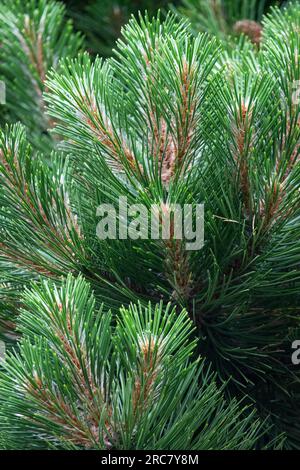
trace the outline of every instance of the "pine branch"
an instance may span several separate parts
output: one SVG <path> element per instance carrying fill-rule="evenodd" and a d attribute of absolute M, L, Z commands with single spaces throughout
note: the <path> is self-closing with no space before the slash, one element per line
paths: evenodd
<path fill-rule="evenodd" d="M 26 292 L 24 299 L 25 306 L 19 319 L 19 327 L 24 336 L 20 344 L 20 353 L 7 354 L 0 382 L 1 408 L 1 430 L 7 448 L 45 448 L 49 446 L 62 449 L 193 449 L 252 448 L 263 430 L 253 411 L 241 407 L 233 400 L 227 406 L 211 375 L 203 372 L 203 364 L 191 358 L 196 342 L 190 340 L 192 325 L 184 311 L 179 314 L 169 306 L 164 310 L 161 306 L 143 308 L 134 306 L 120 311 L 116 328 L 111 327 L 111 314 L 94 310 L 95 302 L 88 285 L 82 278 L 75 279 L 70 276 L 60 289 L 47 282 Z M 197 381 L 202 376 L 200 388 Z"/>
<path fill-rule="evenodd" d="M 1 79 L 6 83 L 6 105 L 10 115 L 10 122 L 21 121 L 28 127 L 30 139 L 37 149 L 50 152 L 53 144 L 48 134 L 48 129 L 53 127 L 53 122 L 45 115 L 45 104 L 43 96 L 46 74 L 52 67 L 57 68 L 59 58 L 76 55 L 82 45 L 82 39 L 81 35 L 72 31 L 71 21 L 65 22 L 65 8 L 63 4 L 55 1 L 39 0 L 14 1 L 6 0 L 2 3 L 0 18 L 0 27 L 1 45 L 0 56 L 1 62 L 0 71 Z"/>
<path fill-rule="evenodd" d="M 45 275 L 62 274 L 65 269 L 71 269 L 78 261 L 75 254 L 80 258 L 84 257 L 83 252 L 82 237 L 76 219 L 69 206 L 67 193 L 64 188 L 64 180 L 66 176 L 66 168 L 61 164 L 58 156 L 53 155 L 53 165 L 50 171 L 41 159 L 32 159 L 32 151 L 25 139 L 24 130 L 19 124 L 1 134 L 0 151 L 1 181 L 1 241 L 0 245 L 2 257 L 16 266 L 26 268 Z"/>

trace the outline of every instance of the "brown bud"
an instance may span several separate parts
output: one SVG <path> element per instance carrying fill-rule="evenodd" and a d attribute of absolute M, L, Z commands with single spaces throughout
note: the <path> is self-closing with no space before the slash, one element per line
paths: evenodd
<path fill-rule="evenodd" d="M 233 29 L 236 33 L 240 34 L 244 34 L 249 37 L 249 38 L 253 44 L 259 45 L 261 41 L 262 31 L 262 26 L 258 23 L 252 20 L 248 20 L 247 19 L 236 22 Z"/>

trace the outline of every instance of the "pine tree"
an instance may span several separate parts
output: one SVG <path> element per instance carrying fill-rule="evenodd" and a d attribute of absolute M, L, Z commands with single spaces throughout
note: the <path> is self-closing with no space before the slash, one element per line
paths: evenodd
<path fill-rule="evenodd" d="M 164 21 L 141 16 L 124 27 L 114 58 L 93 60 L 86 52 L 74 59 L 67 56 L 47 74 L 44 97 L 48 115 L 54 124 L 51 132 L 58 137 L 58 149 L 48 159 L 29 144 L 23 125 L 8 126 L 0 133 L 0 283 L 2 335 L 6 343 L 17 340 L 19 351 L 6 354 L 0 381 L 0 438 L 5 448 L 164 448 L 226 449 L 231 448 L 300 447 L 299 370 L 291 363 L 291 345 L 300 330 L 299 326 L 299 170 L 300 108 L 295 87 L 300 80 L 299 53 L 300 6 L 295 4 L 282 11 L 276 8 L 262 20 L 263 29 L 259 49 L 246 39 L 234 47 L 205 34 L 192 35 L 188 22 L 169 14 Z M 140 203 L 149 209 L 156 203 L 168 214 L 174 204 L 205 204 L 205 246 L 200 250 L 186 251 L 184 239 L 99 239 L 97 209 L 101 203 L 118 207 L 120 196 L 126 197 L 128 205 Z"/>
<path fill-rule="evenodd" d="M 64 57 L 76 56 L 82 45 L 82 35 L 72 32 L 72 22 L 65 20 L 65 7 L 61 2 L 42 0 L 2 0 L 0 15 L 0 36 L 1 40 L 0 57 L 0 79 L 6 84 L 6 106 L 9 114 L 6 120 L 13 122 L 20 121 L 26 124 L 31 142 L 40 150 L 49 152 L 53 146 L 48 130 L 53 125 L 45 113 L 45 105 L 43 95 L 45 88 L 45 80 L 48 70 L 53 67 L 57 68 L 59 60 Z"/>

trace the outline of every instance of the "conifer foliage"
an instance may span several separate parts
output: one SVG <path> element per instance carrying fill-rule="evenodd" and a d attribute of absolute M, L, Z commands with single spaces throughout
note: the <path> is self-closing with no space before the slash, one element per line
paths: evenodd
<path fill-rule="evenodd" d="M 0 436 L 5 448 L 169 449 L 286 448 L 300 448 L 299 369 L 291 361 L 291 344 L 300 332 L 299 309 L 300 105 L 295 87 L 300 81 L 299 52 L 300 8 L 296 3 L 281 11 L 277 7 L 263 18 L 259 48 L 246 38 L 235 46 L 205 34 L 192 35 L 189 23 L 170 13 L 163 22 L 159 16 L 132 18 L 122 32 L 114 57 L 104 60 L 84 53 L 73 59 L 67 54 L 47 74 L 43 96 L 56 144 L 50 158 L 30 145 L 24 127 L 18 123 L 0 131 L 0 282 L 2 334 L 6 342 L 16 338 L 17 349 L 7 353 L 0 379 Z M 186 251 L 184 239 L 100 239 L 97 235 L 97 208 L 103 203 L 118 206 L 121 195 L 130 204 L 141 203 L 149 209 L 157 203 L 168 213 L 173 204 L 205 204 L 205 246 L 200 250 Z"/>
<path fill-rule="evenodd" d="M 188 17 L 191 23 L 192 29 L 195 33 L 202 31 L 209 31 L 217 37 L 222 40 L 228 41 L 229 37 L 241 34 L 246 34 L 254 44 L 259 45 L 261 39 L 262 29 L 261 23 L 263 15 L 273 3 L 277 5 L 285 2 L 279 1 L 275 2 L 271 0 L 238 0 L 234 1 L 230 0 L 183 0 L 178 6 L 176 10 L 179 15 L 184 17 Z"/>
<path fill-rule="evenodd" d="M 66 13 L 64 5 L 58 2 L 43 0 L 2 0 L 1 4 L 0 19 L 0 36 L 1 40 L 0 57 L 0 78 L 6 83 L 6 104 L 9 115 L 8 119 L 12 122 L 20 121 L 27 125 L 29 132 L 28 136 L 38 149 L 45 151 L 51 149 L 52 145 L 48 132 L 52 125 L 45 113 L 45 104 L 43 96 L 46 75 L 49 69 L 58 66 L 59 59 L 76 55 L 82 45 L 82 36 L 78 33 L 73 33 L 71 21 L 66 21 Z"/>
<path fill-rule="evenodd" d="M 163 312 L 162 306 L 150 307 L 132 306 L 121 310 L 113 327 L 111 312 L 95 311 L 95 299 L 90 293 L 88 284 L 80 277 L 76 279 L 69 276 L 60 289 L 47 282 L 24 293 L 24 305 L 19 320 L 19 330 L 24 336 L 20 344 L 20 353 L 7 357 L 1 379 L 1 399 L 4 403 L 1 414 L 3 436 L 8 448 L 21 447 L 27 449 L 49 447 L 71 449 L 222 449 L 230 448 L 249 449 L 255 444 L 260 432 L 260 423 L 252 412 L 243 417 L 243 411 L 234 400 L 227 406 L 210 373 L 203 373 L 203 363 L 190 359 L 196 344 L 191 338 L 192 324 L 186 312 L 179 313 L 168 305 Z"/>

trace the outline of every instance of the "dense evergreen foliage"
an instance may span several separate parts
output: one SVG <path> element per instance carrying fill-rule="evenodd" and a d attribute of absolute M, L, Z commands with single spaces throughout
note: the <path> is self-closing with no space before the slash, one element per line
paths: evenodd
<path fill-rule="evenodd" d="M 233 9 L 234 2 L 215 2 L 228 4 L 225 29 L 211 17 L 211 23 L 188 21 L 197 5 L 197 18 L 204 18 L 202 7 L 214 3 L 186 1 L 182 10 L 153 17 L 144 14 L 131 19 L 123 29 L 112 56 L 104 59 L 83 51 L 85 42 L 66 19 L 66 9 L 56 1 L 32 0 L 25 2 L 6 1 L 0 16 L 0 74 L 8 92 L 0 138 L 0 332 L 7 351 L 1 362 L 0 387 L 0 446 L 6 449 L 60 448 L 75 449 L 229 449 L 300 448 L 299 368 L 292 363 L 292 341 L 299 338 L 300 237 L 299 215 L 300 189 L 300 102 L 297 91 L 300 81 L 300 6 L 298 2 L 263 15 L 265 2 L 239 2 L 241 9 Z M 99 239 L 97 209 L 101 203 L 118 207 L 120 195 L 127 198 L 128 204 L 159 205 L 168 213 L 173 204 L 204 204 L 205 241 L 202 250 L 186 251 L 184 239 Z M 254 20 L 260 35 L 254 35 L 236 23 Z"/>

